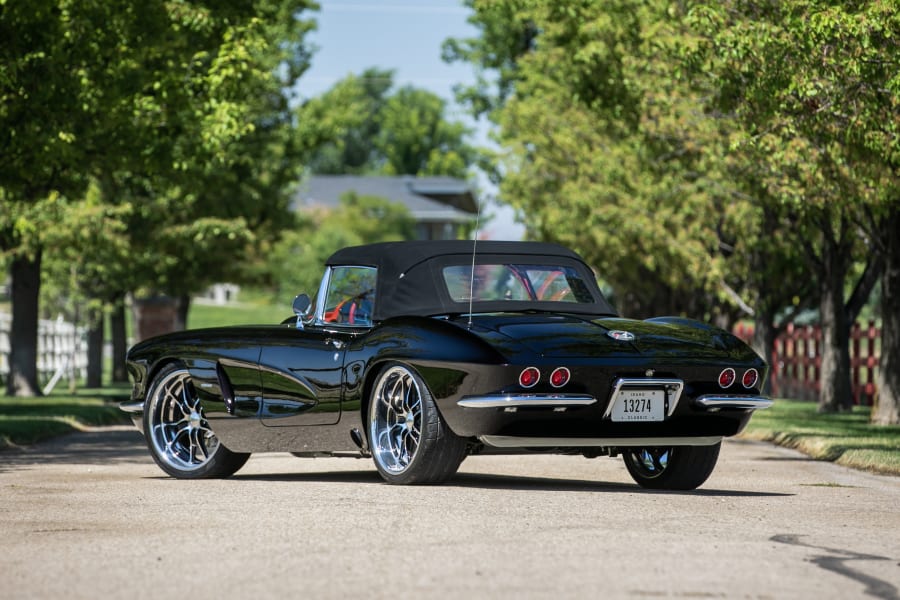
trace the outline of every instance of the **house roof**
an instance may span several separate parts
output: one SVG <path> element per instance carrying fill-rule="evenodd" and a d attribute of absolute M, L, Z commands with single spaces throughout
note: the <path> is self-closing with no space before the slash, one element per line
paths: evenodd
<path fill-rule="evenodd" d="M 294 200 L 294 209 L 322 206 L 330 208 L 338 206 L 343 195 L 349 192 L 386 198 L 404 204 L 418 222 L 468 222 L 477 214 L 477 205 L 473 192 L 465 181 L 449 177 L 440 177 L 324 175 L 310 176 L 301 186 Z"/>

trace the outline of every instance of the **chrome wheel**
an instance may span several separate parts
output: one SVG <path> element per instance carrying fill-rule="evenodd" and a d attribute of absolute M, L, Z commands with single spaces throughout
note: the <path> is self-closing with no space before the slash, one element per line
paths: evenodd
<path fill-rule="evenodd" d="M 400 473 L 407 469 L 415 457 L 420 445 L 422 433 L 422 397 L 418 384 L 409 371 L 399 366 L 388 369 L 381 375 L 375 387 L 375 395 L 372 401 L 370 425 L 370 436 L 373 446 L 372 451 L 378 464 L 389 472 Z"/>
<path fill-rule="evenodd" d="M 168 372 L 156 381 L 148 397 L 148 440 L 156 457 L 179 472 L 200 470 L 208 463 L 220 448 L 219 442 L 203 415 L 199 400 L 186 369 L 179 369 Z"/>
<path fill-rule="evenodd" d="M 672 449 L 670 448 L 640 448 L 642 449 L 632 450 L 626 453 L 626 459 L 633 467 L 637 471 L 644 477 L 648 479 L 652 479 L 658 477 L 664 473 L 668 465 Z"/>
<path fill-rule="evenodd" d="M 466 455 L 467 441 L 455 435 L 445 424 L 425 383 L 413 369 L 395 362 L 383 368 L 373 385 L 368 406 L 368 439 L 375 465 L 384 480 L 393 484 L 437 483 L 445 480 L 453 475 Z"/>
<path fill-rule="evenodd" d="M 645 488 L 656 489 L 687 490 L 694 489 L 706 481 L 715 467 L 721 446 L 721 442 L 707 446 L 687 446 L 630 448 L 623 450 L 623 457 L 627 469 L 636 483 Z"/>

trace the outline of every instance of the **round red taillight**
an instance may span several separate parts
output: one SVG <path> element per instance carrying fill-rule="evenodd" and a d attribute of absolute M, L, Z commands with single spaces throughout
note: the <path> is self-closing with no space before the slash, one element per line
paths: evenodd
<path fill-rule="evenodd" d="M 564 367 L 559 367 L 553 371 L 550 377 L 550 381 L 551 385 L 555 388 L 559 388 L 567 384 L 570 378 L 570 373 L 568 369 Z"/>
<path fill-rule="evenodd" d="M 519 374 L 519 385 L 525 388 L 530 388 L 537 384 L 540 378 L 540 371 L 534 367 L 527 367 Z"/>
<path fill-rule="evenodd" d="M 743 387 L 748 389 L 754 387 L 757 383 L 759 379 L 759 375 L 757 370 L 751 368 L 745 372 L 742 378 L 742 383 Z"/>
<path fill-rule="evenodd" d="M 730 368 L 725 368 L 720 374 L 718 379 L 719 385 L 723 388 L 728 388 L 735 382 L 736 376 L 734 369 Z"/>

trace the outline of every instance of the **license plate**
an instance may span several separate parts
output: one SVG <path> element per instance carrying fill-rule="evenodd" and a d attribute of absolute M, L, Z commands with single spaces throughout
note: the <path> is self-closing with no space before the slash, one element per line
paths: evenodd
<path fill-rule="evenodd" d="M 614 400 L 611 416 L 611 421 L 622 422 L 647 421 L 663 421 L 665 417 L 665 390 L 620 389 Z"/>

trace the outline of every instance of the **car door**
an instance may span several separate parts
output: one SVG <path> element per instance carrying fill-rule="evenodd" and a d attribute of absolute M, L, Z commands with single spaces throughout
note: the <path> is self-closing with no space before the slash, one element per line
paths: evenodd
<path fill-rule="evenodd" d="M 371 325 L 371 312 L 374 300 L 375 269 L 368 267 L 333 267 L 326 273 L 322 296 L 324 300 L 317 307 L 312 319 L 304 325 L 282 328 L 273 333 L 262 349 L 259 363 L 263 392 L 262 424 L 272 427 L 285 427 L 335 424 L 340 420 L 343 391 L 346 347 L 353 338 L 365 332 Z"/>
<path fill-rule="evenodd" d="M 335 424 L 340 418 L 340 405 L 344 349 L 349 334 L 341 332 L 330 332 L 323 329 L 299 329 L 287 327 L 274 333 L 263 348 L 259 364 L 264 398 L 262 416 L 263 424 L 269 426 L 294 426 Z"/>

